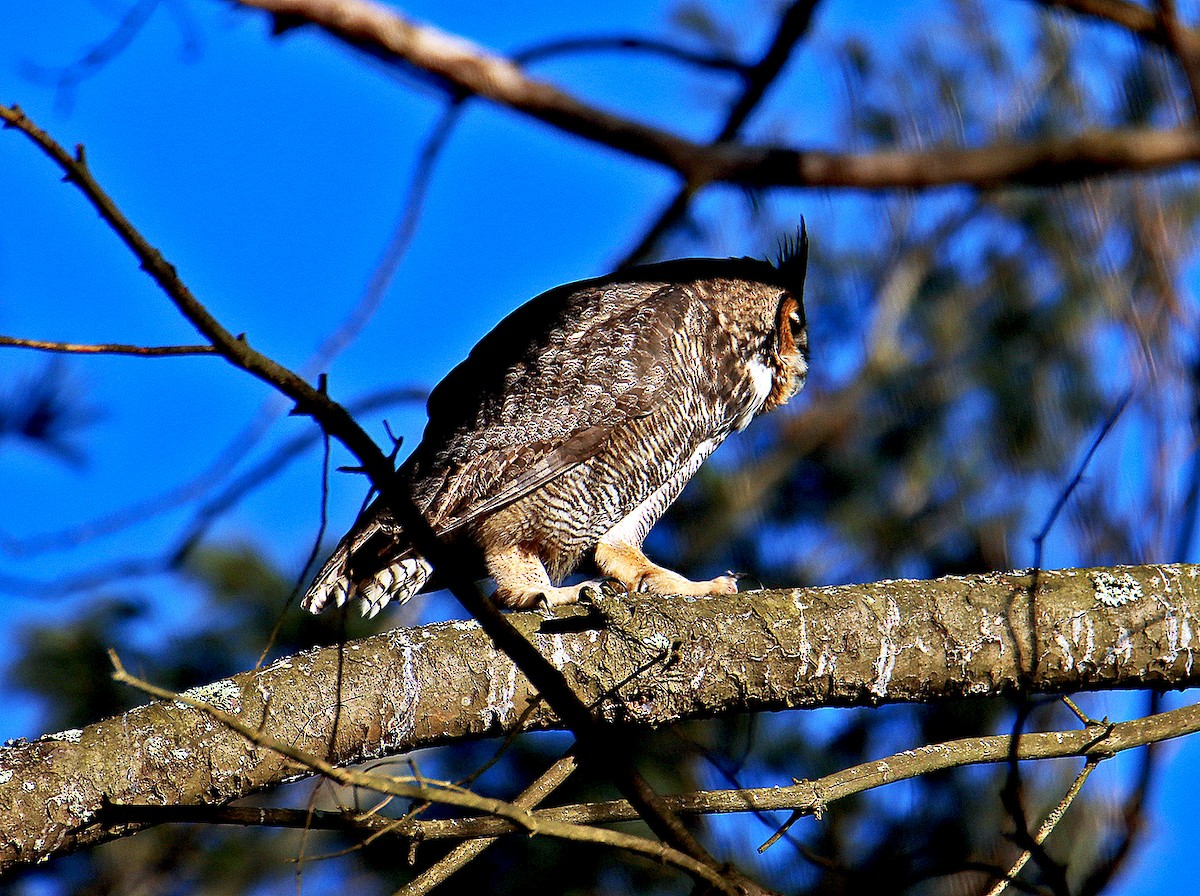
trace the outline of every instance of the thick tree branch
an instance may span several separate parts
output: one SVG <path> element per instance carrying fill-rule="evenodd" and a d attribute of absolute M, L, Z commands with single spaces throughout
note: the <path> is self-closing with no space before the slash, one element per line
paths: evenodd
<path fill-rule="evenodd" d="M 1031 575 L 1007 574 L 681 599 L 641 595 L 561 610 L 549 620 L 533 612 L 508 617 L 616 725 L 646 726 L 735 712 L 993 695 L 1026 686 L 1034 692 L 1055 693 L 1114 688 L 1179 688 L 1200 685 L 1200 645 L 1190 634 L 1200 629 L 1200 566 L 1170 565 L 1040 573 L 1037 595 L 1030 601 Z M 561 726 L 544 702 L 531 708 L 535 689 L 475 623 L 456 622 L 388 633 L 344 646 L 340 671 L 338 647 L 309 651 L 193 691 L 191 695 L 261 727 L 264 732 L 339 766 L 437 744 L 510 733 Z M 187 706 L 160 702 L 95 725 L 0 749 L 0 870 L 120 836 L 137 826 L 106 827 L 96 821 L 105 802 L 216 806 L 295 776 L 295 766 Z M 666 643 L 676 644 L 671 663 L 653 666 L 621 685 Z M 1019 657 L 1037 656 L 1035 677 L 1019 666 Z"/>
<path fill-rule="evenodd" d="M 846 153 L 720 143 L 708 146 L 587 104 L 550 83 L 530 76 L 512 61 L 458 37 L 418 23 L 369 0 L 237 0 L 244 6 L 261 9 L 292 21 L 310 22 L 352 45 L 412 67 L 441 81 L 456 94 L 478 95 L 584 139 L 673 169 L 692 189 L 716 181 L 763 187 L 835 187 L 873 190 L 963 185 L 986 189 L 1009 184 L 1059 184 L 1111 173 L 1167 168 L 1200 160 L 1200 133 L 1191 128 L 1170 129 L 1132 128 L 1087 131 L 1077 135 L 1023 143 L 993 144 L 985 147 Z"/>

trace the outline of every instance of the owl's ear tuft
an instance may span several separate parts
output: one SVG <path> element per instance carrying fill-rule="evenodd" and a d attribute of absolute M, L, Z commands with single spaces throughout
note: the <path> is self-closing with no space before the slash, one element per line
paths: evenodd
<path fill-rule="evenodd" d="M 800 225 L 795 234 L 781 239 L 777 259 L 775 266 L 778 272 L 781 283 L 798 299 L 802 299 L 808 262 L 808 240 L 805 220 L 802 216 Z"/>

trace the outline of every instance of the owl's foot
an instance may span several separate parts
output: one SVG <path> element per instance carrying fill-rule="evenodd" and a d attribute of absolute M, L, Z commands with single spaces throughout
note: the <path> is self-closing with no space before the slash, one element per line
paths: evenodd
<path fill-rule="evenodd" d="M 498 589 L 495 598 L 502 606 L 519 609 L 537 608 L 545 611 L 554 607 L 579 603 L 593 603 L 601 598 L 627 594 L 628 590 L 624 584 L 610 577 L 582 582 L 576 585 L 560 587 L 547 586 L 536 592 L 515 593 Z"/>
<path fill-rule="evenodd" d="M 609 598 L 627 595 L 629 590 L 625 583 L 611 576 L 606 576 L 602 578 L 585 581 L 576 586 L 578 590 L 578 601 L 583 602 L 593 602 L 603 597 Z"/>
<path fill-rule="evenodd" d="M 640 577 L 634 590 L 659 594 L 694 596 L 705 596 L 738 593 L 737 578 L 728 574 L 710 580 L 694 581 L 669 570 L 659 568 Z"/>
<path fill-rule="evenodd" d="M 602 542 L 597 545 L 595 552 L 596 563 L 604 574 L 616 579 L 632 592 L 636 591 L 691 596 L 702 596 L 737 593 L 737 577 L 732 575 L 721 576 L 710 580 L 696 582 L 655 564 L 647 558 L 639 548 L 624 542 L 610 544 Z"/>
<path fill-rule="evenodd" d="M 583 583 L 575 586 L 557 587 L 552 584 L 540 559 L 535 555 L 517 546 L 511 546 L 489 552 L 486 556 L 488 571 L 497 584 L 494 600 L 503 607 L 514 609 L 546 608 L 577 603 L 587 589 L 603 590 L 603 583 L 599 581 Z"/>

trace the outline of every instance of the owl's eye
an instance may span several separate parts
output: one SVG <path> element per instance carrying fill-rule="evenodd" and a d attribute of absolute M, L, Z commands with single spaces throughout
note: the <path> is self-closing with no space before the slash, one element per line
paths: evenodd
<path fill-rule="evenodd" d="M 797 308 L 793 308 L 788 315 L 788 321 L 793 338 L 798 340 L 806 327 Z"/>
<path fill-rule="evenodd" d="M 786 322 L 793 344 L 801 345 L 806 342 L 806 329 L 804 317 L 799 304 L 789 296 L 784 301 L 782 310 L 786 317 Z"/>

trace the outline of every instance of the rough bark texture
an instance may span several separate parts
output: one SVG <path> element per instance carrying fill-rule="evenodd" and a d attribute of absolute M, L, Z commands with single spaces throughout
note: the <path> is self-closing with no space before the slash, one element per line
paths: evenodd
<path fill-rule="evenodd" d="M 1035 580 L 1031 574 L 1005 574 L 749 593 L 717 598 L 673 598 L 643 595 L 560 610 L 549 619 L 535 613 L 514 614 L 511 618 L 612 722 L 649 725 L 732 712 L 998 694 L 1021 687 L 1040 693 L 1119 688 L 1182 688 L 1200 684 L 1192 632 L 1200 629 L 1200 566 L 1171 565 L 1043 572 Z M 338 648 L 315 649 L 189 692 L 303 749 L 341 764 L 464 739 L 556 726 L 556 719 L 540 705 L 521 720 L 533 696 L 527 682 L 473 623 L 457 622 L 394 631 Z M 84 729 L 6 745 L 0 752 L 0 871 L 124 834 L 95 820 L 104 801 L 173 804 L 220 804 L 295 776 L 298 769 L 183 704 L 154 703 Z"/>

